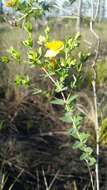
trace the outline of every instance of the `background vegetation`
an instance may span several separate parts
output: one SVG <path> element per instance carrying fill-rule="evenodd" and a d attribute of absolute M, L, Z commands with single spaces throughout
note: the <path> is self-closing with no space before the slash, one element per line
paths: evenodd
<path fill-rule="evenodd" d="M 33 189 L 60 190 L 64 189 L 75 190 L 92 189 L 88 170 L 85 164 L 79 160 L 80 155 L 80 151 L 73 150 L 71 146 L 75 140 L 67 134 L 67 130 L 70 126 L 59 120 L 59 118 L 62 114 L 62 108 L 58 105 L 50 105 L 50 94 L 58 98 L 62 97 L 60 93 L 53 94 L 54 90 L 50 81 L 42 78 L 42 73 L 39 68 L 35 68 L 29 69 L 26 63 L 22 64 L 18 64 L 16 59 L 14 63 L 12 59 L 8 64 L 8 58 L 4 56 L 8 55 L 7 50 L 12 46 L 19 50 L 23 55 L 23 60 L 26 60 L 26 51 L 21 42 L 26 39 L 27 35 L 25 31 L 19 26 L 17 26 L 16 21 L 17 18 L 10 14 L 4 15 L 1 14 L 0 33 L 0 57 L 0 122 L 0 139 L 1 143 L 0 152 L 0 162 L 1 172 L 0 176 L 1 180 L 1 189 Z M 78 86 L 74 91 L 79 97 L 77 101 L 77 106 L 84 115 L 84 120 L 82 124 L 82 130 L 89 132 L 91 138 L 87 143 L 95 150 L 96 136 L 94 125 L 95 121 L 95 110 L 94 105 L 92 84 L 93 76 L 93 71 L 92 67 L 93 61 L 96 51 L 97 40 L 90 30 L 90 15 L 84 16 L 82 20 L 77 18 L 70 18 L 65 16 L 63 17 L 50 17 L 46 19 L 43 17 L 36 20 L 32 20 L 33 24 L 33 30 L 34 48 L 37 48 L 37 43 L 39 35 L 44 33 L 44 29 L 49 26 L 51 30 L 50 32 L 51 40 L 60 40 L 64 41 L 65 38 L 74 36 L 78 29 L 81 33 L 80 47 L 74 52 L 73 57 L 77 55 L 80 50 L 91 54 L 84 67 L 83 76 L 83 83 Z M 101 126 L 99 167 L 100 171 L 99 177 L 101 190 L 106 190 L 107 186 L 106 180 L 107 178 L 106 167 L 107 157 L 106 153 L 107 135 L 106 129 L 107 129 L 107 92 L 107 46 L 106 29 L 107 25 L 106 20 L 101 21 L 103 12 L 100 11 L 100 15 L 98 14 L 97 20 L 94 24 L 94 29 L 100 38 L 100 47 L 96 66 L 97 78 L 96 83 L 98 111 L 98 116 L 99 126 Z M 31 81 L 29 86 L 25 87 L 16 85 L 15 80 L 17 75 L 25 75 L 23 76 L 29 75 Z M 92 169 L 92 177 L 95 178 L 95 171 L 93 166 Z M 79 9 L 78 13 L 81 18 L 81 12 Z M 105 4 L 100 4 L 100 10 L 102 6 Z M 42 96 L 38 95 L 38 91 Z M 83 5 L 86 9 L 86 4 Z M 71 2 L 71 8 L 73 2 Z"/>

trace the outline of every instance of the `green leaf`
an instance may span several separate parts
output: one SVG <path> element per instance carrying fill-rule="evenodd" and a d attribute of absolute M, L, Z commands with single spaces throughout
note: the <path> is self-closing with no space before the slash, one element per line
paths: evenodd
<path fill-rule="evenodd" d="M 96 161 L 97 160 L 93 157 L 89 158 L 88 164 L 90 165 L 88 166 L 92 166 L 95 165 Z"/>
<path fill-rule="evenodd" d="M 73 121 L 76 127 L 79 127 L 82 120 L 82 117 L 78 115 L 79 116 L 75 116 L 73 117 Z"/>
<path fill-rule="evenodd" d="M 81 149 L 82 151 L 83 147 L 83 143 L 79 142 L 81 141 L 76 141 L 74 145 L 72 146 L 74 150 L 75 149 Z"/>
<path fill-rule="evenodd" d="M 5 64 L 9 63 L 9 58 L 6 56 L 1 56 L 0 59 L 0 61 L 4 63 Z"/>
<path fill-rule="evenodd" d="M 51 104 L 62 105 L 66 104 L 65 103 L 63 99 L 57 99 L 59 98 L 56 99 L 51 101 Z"/>
<path fill-rule="evenodd" d="M 40 45 L 44 45 L 42 44 L 46 43 L 46 39 L 45 36 L 40 35 L 37 43 Z"/>
<path fill-rule="evenodd" d="M 67 104 L 71 104 L 77 97 L 77 95 L 72 95 L 74 96 L 69 96 L 67 99 Z"/>
<path fill-rule="evenodd" d="M 23 41 L 23 45 L 29 48 L 32 48 L 33 46 L 33 41 L 32 37 L 27 38 L 29 39 Z"/>
<path fill-rule="evenodd" d="M 47 26 L 44 32 L 45 32 L 45 37 L 47 42 L 49 40 L 49 36 L 50 28 Z"/>
<path fill-rule="evenodd" d="M 67 87 L 59 88 L 57 86 L 55 90 L 57 93 L 62 92 L 67 90 Z"/>
<path fill-rule="evenodd" d="M 89 53 L 79 52 L 79 58 L 82 63 L 86 61 L 87 61 L 87 60 L 91 54 Z"/>
<path fill-rule="evenodd" d="M 28 87 L 30 83 L 30 80 L 28 74 L 27 76 L 17 75 L 16 74 L 15 82 L 16 86 L 21 86 Z"/>
<path fill-rule="evenodd" d="M 31 22 L 26 22 L 24 25 L 25 32 L 26 30 L 28 33 L 32 33 L 33 28 Z"/>
<path fill-rule="evenodd" d="M 73 123 L 72 114 L 71 112 L 67 112 L 67 114 L 66 112 L 64 116 L 60 118 L 63 122 L 68 123 Z"/>
<path fill-rule="evenodd" d="M 35 95 L 43 93 L 42 92 L 42 90 L 37 88 L 34 88 L 33 91 L 34 92 L 31 94 Z"/>
<path fill-rule="evenodd" d="M 88 160 L 89 159 L 89 155 L 88 154 L 84 152 L 80 157 L 80 160 Z"/>
<path fill-rule="evenodd" d="M 10 49 L 8 51 L 14 59 L 19 60 L 20 60 L 21 56 L 19 51 L 12 47 L 10 47 Z"/>
<path fill-rule="evenodd" d="M 83 132 L 79 134 L 80 138 L 81 141 L 85 143 L 86 143 L 90 135 L 86 133 Z"/>
<path fill-rule="evenodd" d="M 45 35 L 46 34 L 50 32 L 50 28 L 47 26 L 45 29 L 44 33 L 45 31 Z"/>
<path fill-rule="evenodd" d="M 73 76 L 73 81 L 71 83 L 71 88 L 75 88 L 77 83 L 77 79 L 75 75 L 73 73 L 72 78 Z"/>
<path fill-rule="evenodd" d="M 91 147 L 87 147 L 86 146 L 85 151 L 88 155 L 91 155 L 93 151 Z"/>
<path fill-rule="evenodd" d="M 74 131 L 78 131 L 74 129 L 76 128 L 72 127 L 69 127 L 71 128 L 67 129 L 68 134 L 72 134 L 73 132 Z"/>
<path fill-rule="evenodd" d="M 64 86 L 63 82 L 57 81 L 56 82 L 56 86 L 55 91 L 59 93 L 60 92 L 67 90 L 67 87 L 64 87 Z"/>
<path fill-rule="evenodd" d="M 76 65 L 77 61 L 76 59 L 72 59 L 74 60 L 70 60 L 69 65 L 69 66 L 73 66 Z"/>
<path fill-rule="evenodd" d="M 81 35 L 80 32 L 77 32 L 75 36 L 75 40 L 80 40 Z"/>
<path fill-rule="evenodd" d="M 68 130 L 68 134 L 74 137 L 74 138 L 78 139 L 77 129 L 73 127 L 69 129 Z"/>
<path fill-rule="evenodd" d="M 36 51 L 32 51 L 32 50 L 28 52 L 28 58 L 30 63 L 35 64 L 37 60 L 37 52 Z"/>

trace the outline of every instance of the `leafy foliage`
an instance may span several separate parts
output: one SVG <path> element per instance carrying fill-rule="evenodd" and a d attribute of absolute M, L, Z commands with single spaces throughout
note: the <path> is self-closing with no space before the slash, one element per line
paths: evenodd
<path fill-rule="evenodd" d="M 81 113 L 77 113 L 76 106 L 76 101 L 77 97 L 75 94 L 75 90 L 82 81 L 83 66 L 87 60 L 90 55 L 91 54 L 80 51 L 75 57 L 74 53 L 78 48 L 80 44 L 80 40 L 81 36 L 78 32 L 75 36 L 69 38 L 62 41 L 50 40 L 50 30 L 48 26 L 44 31 L 44 34 L 39 36 L 37 43 L 37 48 L 35 49 L 33 45 L 34 43 L 32 32 L 33 28 L 28 18 L 33 15 L 33 17 L 36 10 L 36 16 L 40 15 L 41 11 L 41 7 L 32 8 L 35 4 L 36 6 L 38 2 L 33 0 L 28 2 L 18 3 L 16 7 L 21 12 L 23 12 L 24 16 L 22 19 L 24 18 L 23 27 L 27 34 L 27 38 L 22 43 L 26 49 L 26 53 L 27 59 L 25 62 L 29 64 L 30 67 L 38 67 L 43 71 L 44 77 L 50 79 L 53 84 L 54 92 L 60 94 L 62 98 L 55 98 L 51 97 L 51 104 L 61 105 L 63 110 L 64 114 L 60 119 L 64 122 L 71 125 L 70 129 L 68 130 L 68 134 L 74 138 L 75 142 L 73 146 L 74 149 L 79 149 L 82 153 L 80 159 L 83 160 L 90 166 L 94 165 L 96 161 L 92 154 L 94 153 L 91 147 L 88 147 L 87 142 L 89 137 L 89 133 L 82 132 L 81 128 L 82 124 L 83 117 Z M 15 80 L 16 86 L 29 86 L 30 80 L 28 76 L 23 76 L 17 75 Z M 11 57 L 19 62 L 21 58 L 21 53 L 17 50 L 15 48 L 11 47 L 9 51 Z M 41 89 L 36 89 L 34 93 L 36 94 L 41 93 Z"/>
<path fill-rule="evenodd" d="M 29 86 L 30 82 L 29 76 L 28 75 L 26 76 L 16 75 L 16 77 L 15 82 L 16 86 L 22 86 L 26 87 Z"/>

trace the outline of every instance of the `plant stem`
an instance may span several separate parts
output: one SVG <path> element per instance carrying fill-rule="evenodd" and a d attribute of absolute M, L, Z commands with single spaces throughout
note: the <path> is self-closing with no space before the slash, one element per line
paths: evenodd
<path fill-rule="evenodd" d="M 16 21 L 19 22 L 20 22 L 28 17 L 34 10 L 38 10 L 38 8 L 34 7 L 32 7 L 26 14 L 22 14 L 22 16 Z"/>
<path fill-rule="evenodd" d="M 96 180 L 97 190 L 99 190 L 99 131 L 98 116 L 98 112 L 97 101 L 96 88 L 96 84 L 95 79 L 92 83 L 94 96 L 94 100 L 95 114 L 95 123 L 96 137 L 96 169 L 95 167 L 96 171 Z"/>
<path fill-rule="evenodd" d="M 99 180 L 99 148 L 100 150 L 99 143 L 99 130 L 98 115 L 97 97 L 96 86 L 97 73 L 96 68 L 97 60 L 99 55 L 100 41 L 99 35 L 97 34 L 93 28 L 93 23 L 95 23 L 97 17 L 99 6 L 99 0 L 97 2 L 97 8 L 96 13 L 94 18 L 94 9 L 93 2 L 95 1 L 91 0 L 91 8 L 92 14 L 91 12 L 90 26 L 90 30 L 92 34 L 93 34 L 97 41 L 97 46 L 95 52 L 95 57 L 93 61 L 93 66 L 92 66 L 93 68 L 94 76 L 93 76 L 94 78 L 92 82 L 93 92 L 94 98 L 94 102 L 95 118 L 95 123 L 96 139 L 96 164 L 95 168 L 96 178 L 96 189 L 98 190 L 100 189 Z"/>
<path fill-rule="evenodd" d="M 57 88 L 57 86 L 56 81 L 54 80 L 48 72 L 43 66 L 42 69 L 45 73 L 46 73 L 49 78 L 53 83 Z M 66 103 L 66 99 L 63 92 L 61 92 L 62 97 L 65 103 Z"/>
<path fill-rule="evenodd" d="M 49 78 L 55 85 L 56 87 L 56 82 L 55 81 L 48 72 L 43 66 L 42 69 Z"/>
<path fill-rule="evenodd" d="M 90 168 L 87 162 L 87 165 L 90 177 L 92 188 L 92 190 L 95 190 L 94 182 L 92 173 Z"/>
<path fill-rule="evenodd" d="M 52 82 L 57 88 L 57 86 L 56 81 L 55 81 L 44 67 L 42 67 L 42 69 Z M 86 159 L 85 161 L 88 166 L 90 176 L 92 187 L 93 190 L 95 190 L 94 186 L 93 177 L 91 173 L 91 171 L 89 167 L 88 161 Z M 78 130 L 76 126 L 73 118 L 72 117 L 72 122 L 73 126 L 76 130 L 77 135 L 80 142 L 82 143 L 80 135 Z M 66 100 L 65 96 L 63 92 L 61 92 L 62 98 L 64 101 L 66 106 Z M 49 190 L 48 188 L 47 190 Z M 98 188 L 97 190 L 99 190 Z M 97 110 L 97 107 L 96 108 Z M 96 113 L 97 113 L 97 112 L 96 111 Z M 96 168 L 97 168 L 97 167 L 96 166 Z M 98 172 L 97 171 L 97 173 L 98 173 Z"/>

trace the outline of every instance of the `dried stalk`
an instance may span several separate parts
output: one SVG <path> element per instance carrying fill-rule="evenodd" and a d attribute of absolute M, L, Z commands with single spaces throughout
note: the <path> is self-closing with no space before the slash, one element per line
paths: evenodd
<path fill-rule="evenodd" d="M 44 169 L 42 169 L 43 176 L 46 189 L 47 190 L 51 190 L 52 187 L 59 174 L 60 170 L 57 171 L 51 182 L 49 186 L 48 187 L 47 179 L 46 178 Z"/>
<path fill-rule="evenodd" d="M 100 0 L 98 0 L 97 3 L 96 11 L 95 16 L 95 21 L 97 18 L 99 13 L 100 7 Z"/>
<path fill-rule="evenodd" d="M 44 169 L 42 169 L 42 170 L 44 181 L 45 186 L 46 190 L 49 190 L 47 180 L 46 178 Z"/>
<path fill-rule="evenodd" d="M 96 9 L 95 19 L 93 13 L 94 13 L 93 4 L 93 0 L 91 0 L 92 13 L 90 21 L 90 30 L 92 34 L 93 34 L 97 41 L 97 47 L 95 51 L 95 59 L 94 57 L 92 68 L 93 66 L 93 75 L 94 73 L 92 84 L 93 90 L 94 102 L 95 118 L 95 123 L 96 139 L 96 166 L 95 170 L 96 176 L 96 189 L 98 190 L 100 189 L 99 180 L 99 129 L 98 116 L 98 112 L 97 97 L 96 82 L 97 76 L 96 69 L 96 65 L 99 54 L 100 40 L 99 36 L 98 35 L 94 30 L 93 27 L 93 23 L 94 23 L 96 19 L 96 15 L 98 14 L 99 0 L 98 0 L 97 11 Z"/>

